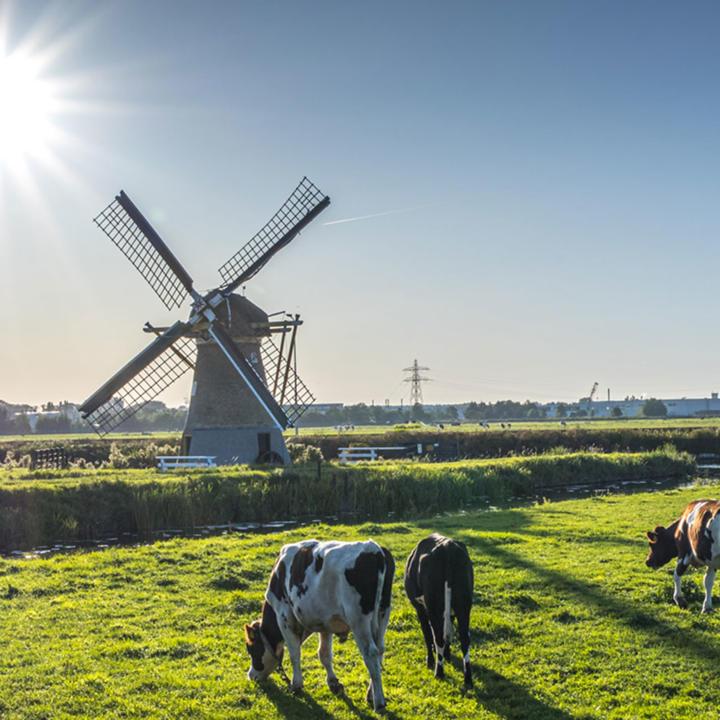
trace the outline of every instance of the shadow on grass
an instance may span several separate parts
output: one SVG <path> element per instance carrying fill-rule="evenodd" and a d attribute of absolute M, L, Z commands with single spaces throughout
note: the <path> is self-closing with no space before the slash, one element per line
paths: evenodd
<path fill-rule="evenodd" d="M 305 692 L 296 695 L 291 693 L 287 687 L 281 687 L 270 681 L 261 685 L 262 690 L 266 696 L 274 705 L 279 715 L 289 718 L 301 718 L 305 717 L 322 720 L 331 720 L 334 716 L 326 710 Z"/>
<path fill-rule="evenodd" d="M 477 527 L 469 528 L 478 532 L 491 534 L 496 533 L 497 537 L 490 536 L 479 539 L 494 545 L 506 545 L 524 541 L 522 536 L 529 536 L 533 538 L 547 538 L 581 544 L 597 544 L 620 545 L 631 547 L 645 547 L 644 534 L 639 532 L 637 539 L 615 535 L 599 534 L 581 534 L 568 530 L 546 527 L 534 527 L 536 521 L 524 509 L 514 508 L 484 513 Z M 417 521 L 417 526 L 434 532 L 447 533 L 456 539 L 462 539 L 457 533 L 465 533 L 468 529 L 468 518 L 465 514 L 453 516 Z M 570 511 L 554 509 L 542 511 L 549 515 L 572 515 Z M 466 544 L 470 540 L 465 539 Z"/>
<path fill-rule="evenodd" d="M 354 716 L 363 720 L 377 720 L 378 714 L 373 711 L 370 705 L 365 704 L 364 698 L 360 706 L 353 701 L 347 694 L 342 694 L 341 699 L 346 705 L 348 709 Z M 386 709 L 381 716 L 384 718 L 388 718 L 391 720 L 398 720 L 398 716 L 390 709 Z M 393 700 L 386 697 L 386 702 L 391 703 Z M 387 692 L 387 688 L 383 689 Z"/>
<path fill-rule="evenodd" d="M 487 667 L 473 662 L 472 664 L 474 687 L 466 690 L 462 685 L 463 664 L 461 659 L 453 654 L 451 663 L 458 673 L 457 680 L 450 674 L 445 681 L 458 685 L 458 691 L 473 698 L 486 709 L 508 720 L 572 720 L 574 716 L 541 700 L 529 693 L 526 688 Z M 438 682 L 430 677 L 429 681 Z"/>
<path fill-rule="evenodd" d="M 675 647 L 683 657 L 691 656 L 697 662 L 705 666 L 707 670 L 714 670 L 720 660 L 720 648 L 694 629 L 683 628 L 639 609 L 634 605 L 607 594 L 597 586 L 562 572 L 545 567 L 501 546 L 492 544 L 480 538 L 465 534 L 457 534 L 455 537 L 470 546 L 501 560 L 509 567 L 520 567 L 534 574 L 547 584 L 564 593 L 574 596 L 584 604 L 592 606 L 598 611 L 611 615 L 618 621 L 630 628 L 653 636 L 659 640 Z"/>
<path fill-rule="evenodd" d="M 336 716 L 324 708 L 305 691 L 295 695 L 286 687 L 277 685 L 273 682 L 266 682 L 261 687 L 265 695 L 274 705 L 279 715 L 288 718 L 308 718 L 324 720 L 328 720 Z M 343 701 L 353 715 L 361 720 L 377 720 L 378 715 L 365 702 L 364 695 L 361 703 L 357 704 L 344 692 L 339 699 Z M 386 710 L 382 715 L 390 720 L 398 720 L 398 716 L 391 710 Z"/>
<path fill-rule="evenodd" d="M 643 534 L 639 534 L 637 538 L 631 538 L 619 536 L 598 534 L 574 534 L 571 532 L 565 532 L 554 529 L 542 530 L 535 530 L 522 529 L 514 531 L 519 535 L 527 535 L 537 538 L 547 538 L 552 540 L 582 544 L 597 544 L 622 545 L 644 549 L 648 545 Z"/>

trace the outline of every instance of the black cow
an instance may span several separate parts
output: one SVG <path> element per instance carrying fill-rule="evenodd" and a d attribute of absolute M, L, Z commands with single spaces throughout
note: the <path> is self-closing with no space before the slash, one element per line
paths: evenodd
<path fill-rule="evenodd" d="M 452 638 L 452 616 L 456 618 L 461 648 L 463 653 L 464 681 L 466 686 L 471 687 L 472 681 L 469 651 L 470 640 L 469 627 L 473 590 L 473 568 L 466 546 L 462 543 L 437 534 L 433 534 L 418 543 L 408 558 L 405 569 L 405 589 L 409 599 L 416 611 L 427 647 L 427 666 L 435 669 L 435 678 L 444 678 L 444 660 L 450 658 L 450 645 Z"/>

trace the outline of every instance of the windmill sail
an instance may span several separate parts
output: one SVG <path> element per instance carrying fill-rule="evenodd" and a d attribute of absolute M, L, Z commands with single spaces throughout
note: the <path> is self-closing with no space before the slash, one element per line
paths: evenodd
<path fill-rule="evenodd" d="M 125 193 L 121 191 L 112 202 L 93 220 L 138 270 L 169 310 L 180 306 L 188 294 L 192 292 L 193 282 L 191 277 L 150 224 Z"/>
<path fill-rule="evenodd" d="M 280 349 L 271 337 L 265 337 L 261 346 L 263 367 L 268 378 L 272 378 L 271 391 L 275 399 L 283 409 L 291 426 L 295 425 L 299 419 L 315 401 L 315 397 L 299 377 L 292 366 L 290 357 L 284 357 Z"/>
<path fill-rule="evenodd" d="M 223 265 L 218 269 L 224 283 L 223 291 L 228 294 L 256 274 L 270 259 L 277 252 L 286 245 L 311 221 L 330 204 L 330 199 L 319 190 L 308 178 L 304 177 L 287 200 L 264 227 L 252 237 L 250 241 Z"/>
<path fill-rule="evenodd" d="M 107 434 L 136 413 L 189 370 L 193 368 L 196 346 L 194 340 L 184 336 L 190 328 L 189 324 L 178 321 L 127 364 L 87 400 L 79 409 L 83 416 L 101 436 Z"/>

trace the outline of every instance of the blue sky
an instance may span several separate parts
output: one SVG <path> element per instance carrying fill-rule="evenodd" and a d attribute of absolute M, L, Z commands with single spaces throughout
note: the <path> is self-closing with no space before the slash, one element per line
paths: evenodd
<path fill-rule="evenodd" d="M 122 186 L 132 197 L 203 288 L 217 284 L 216 269 L 261 226 L 305 173 L 333 198 L 330 210 L 248 284 L 248 296 L 269 312 L 282 309 L 301 312 L 306 321 L 299 342 L 300 373 L 321 401 L 397 402 L 405 391 L 400 370 L 417 357 L 436 380 L 424 390 L 427 402 L 500 399 L 577 399 L 599 380 L 603 395 L 705 395 L 720 387 L 713 287 L 718 259 L 719 42 L 720 8 L 716 3 L 625 2 L 195 2 L 0 3 L 6 55 L 22 47 L 45 59 L 42 72 L 64 101 L 52 118 L 61 135 L 43 157 L 29 158 L 23 168 L 0 161 L 0 398 L 13 401 L 82 400 L 147 342 L 142 323 L 173 320 L 129 264 L 89 221 Z M 411 211 L 326 227 L 322 222 L 407 208 Z M 167 400 L 179 403 L 188 391 L 178 385 Z"/>

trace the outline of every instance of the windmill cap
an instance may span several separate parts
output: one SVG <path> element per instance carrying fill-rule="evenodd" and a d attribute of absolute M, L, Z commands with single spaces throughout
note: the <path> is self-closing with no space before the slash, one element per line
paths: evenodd
<path fill-rule="evenodd" d="M 232 337 L 245 337 L 253 335 L 262 336 L 270 334 L 268 330 L 258 326 L 268 322 L 268 315 L 260 308 L 245 297 L 236 294 L 232 294 L 214 309 L 215 312 Z"/>

